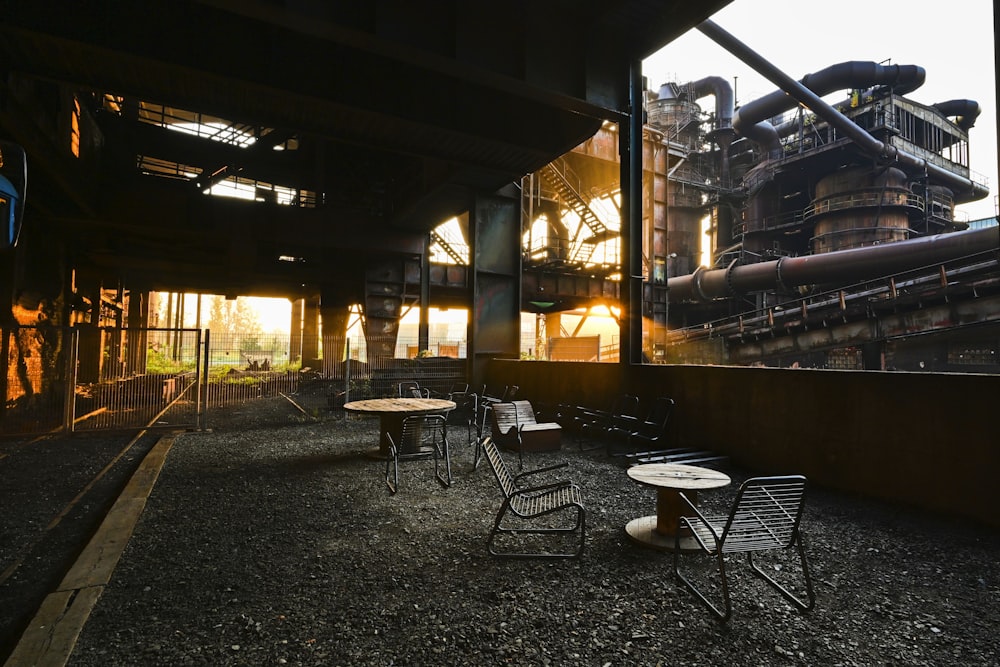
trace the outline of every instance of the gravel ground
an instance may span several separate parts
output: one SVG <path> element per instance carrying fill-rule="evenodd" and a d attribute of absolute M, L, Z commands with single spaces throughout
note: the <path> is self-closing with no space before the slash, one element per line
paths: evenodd
<path fill-rule="evenodd" d="M 283 399 L 255 402 L 212 421 L 212 431 L 178 437 L 123 558 L 79 638 L 69 665 L 598 665 L 994 665 L 1000 663 L 1000 535 L 992 529 L 944 520 L 818 488 L 811 488 L 803 528 L 817 595 L 815 610 L 799 613 L 751 573 L 743 560 L 731 560 L 728 569 L 735 613 L 727 625 L 720 625 L 673 578 L 670 556 L 634 545 L 622 529 L 630 519 L 654 512 L 654 491 L 630 482 L 619 459 L 607 459 L 601 451 L 581 452 L 567 435 L 561 452 L 526 455 L 526 468 L 568 461 L 564 472 L 582 487 L 588 511 L 587 547 L 579 561 L 501 561 L 486 554 L 485 539 L 501 499 L 488 465 L 475 470 L 462 428 L 450 431 L 455 483 L 445 490 L 434 482 L 431 463 L 411 462 L 401 468 L 400 493 L 390 496 L 381 477 L 383 464 L 368 455 L 377 440 L 377 420 L 330 414 L 322 396 L 293 396 L 301 411 Z M 722 512 L 748 471 L 723 468 L 733 479 L 733 486 L 700 494 L 702 507 Z M 794 574 L 793 559 L 774 562 L 777 574 Z M 690 567 L 711 566 L 710 558 L 685 555 Z"/>
<path fill-rule="evenodd" d="M 152 434 L 137 438 L 133 435 L 101 433 L 71 436 L 46 436 L 0 441 L 0 597 L 0 663 L 4 663 L 24 629 L 47 594 L 56 588 L 127 482 L 158 437 Z"/>

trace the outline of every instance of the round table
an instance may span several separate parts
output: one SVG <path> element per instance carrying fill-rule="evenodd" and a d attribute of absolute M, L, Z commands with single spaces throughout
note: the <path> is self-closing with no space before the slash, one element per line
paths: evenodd
<path fill-rule="evenodd" d="M 389 450 L 387 434 L 391 434 L 395 442 L 400 442 L 403 421 L 407 416 L 433 414 L 451 411 L 457 404 L 452 400 L 428 398 L 380 398 L 347 402 L 344 406 L 345 411 L 360 414 L 378 415 L 380 419 L 380 438 L 378 452 L 378 456 L 383 457 L 387 455 Z"/>
<path fill-rule="evenodd" d="M 626 471 L 633 481 L 657 489 L 656 514 L 635 519 L 626 524 L 626 532 L 635 541 L 643 546 L 670 551 L 675 549 L 675 537 L 680 529 L 680 519 L 686 506 L 679 496 L 682 491 L 693 504 L 697 504 L 697 491 L 722 487 L 731 483 L 729 476 L 715 470 L 696 466 L 664 463 L 653 463 L 633 466 Z M 689 535 L 681 535 L 680 551 L 695 550 L 699 548 L 696 539 Z"/>

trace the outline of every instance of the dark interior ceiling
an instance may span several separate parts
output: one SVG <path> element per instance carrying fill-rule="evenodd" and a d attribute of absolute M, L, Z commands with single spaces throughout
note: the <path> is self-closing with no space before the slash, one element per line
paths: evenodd
<path fill-rule="evenodd" d="M 591 137 L 604 120 L 621 120 L 628 111 L 628 68 L 729 3 L 655 0 L 511 2 L 481 0 L 356 2 L 219 0 L 25 2 L 4 0 L 0 25 L 0 138 L 24 146 L 29 166 L 25 243 L 57 234 L 77 271 L 147 289 L 290 296 L 356 282 L 365 267 L 393 255 L 418 253 L 427 231 L 468 209 L 473 194 L 497 192 Z M 135 121 L 140 103 L 210 115 L 259 137 L 254 147 L 244 149 Z M 206 184 L 231 175 L 317 194 L 315 205 L 303 207 L 205 196 Z M 139 158 L 186 165 L 187 177 L 161 178 L 140 175 Z M 83 109 L 80 158 L 69 155 L 70 110 L 75 98 Z M 106 93 L 123 99 L 122 113 L 109 113 L 101 103 Z M 296 150 L 273 150 L 288 139 Z"/>

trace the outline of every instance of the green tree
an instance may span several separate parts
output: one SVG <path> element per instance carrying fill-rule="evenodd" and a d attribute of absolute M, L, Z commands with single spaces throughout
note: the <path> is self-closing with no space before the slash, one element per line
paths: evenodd
<path fill-rule="evenodd" d="M 214 333 L 241 334 L 261 333 L 263 329 L 256 312 L 250 307 L 245 299 L 239 298 L 232 300 L 216 295 L 211 298 L 207 327 Z"/>

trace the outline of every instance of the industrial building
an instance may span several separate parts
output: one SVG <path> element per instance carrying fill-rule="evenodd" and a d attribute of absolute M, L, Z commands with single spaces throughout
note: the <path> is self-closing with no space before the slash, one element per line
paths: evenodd
<path fill-rule="evenodd" d="M 955 216 L 957 205 L 989 197 L 988 185 L 972 175 L 968 164 L 970 132 L 981 110 L 976 100 L 914 101 L 926 74 L 920 66 L 846 61 L 803 77 L 801 100 L 781 90 L 735 108 L 731 83 L 720 75 L 684 83 L 669 82 L 648 93 L 644 149 L 647 179 L 643 195 L 643 348 L 647 361 L 890 370 L 998 372 L 995 219 L 972 224 Z M 538 173 L 541 194 L 525 210 L 546 211 L 547 204 L 584 222 L 572 230 L 554 225 L 526 254 L 530 277 L 524 301 L 541 313 L 579 306 L 610 290 L 597 276 L 620 275 L 617 263 L 592 258 L 596 247 L 608 246 L 607 224 L 589 204 L 615 198 L 614 170 L 594 164 L 614 157 L 614 128 L 604 128 L 596 137 Z M 702 224 L 710 221 L 710 265 L 703 265 Z M 831 105 L 818 98 L 843 90 L 845 98 Z M 574 274 L 592 278 L 577 295 Z M 707 99 L 716 105 L 706 113 L 697 101 Z"/>
<path fill-rule="evenodd" d="M 199 370 L 209 347 L 203 333 L 177 327 L 165 341 L 151 324 L 148 295 L 154 292 L 273 296 L 292 300 L 298 363 L 337 378 L 351 309 L 363 308 L 368 364 L 393 356 L 400 315 L 410 307 L 468 307 L 468 351 L 459 371 L 472 385 L 516 384 L 538 400 L 602 403 L 626 387 L 647 401 L 664 393 L 678 400 L 677 438 L 701 441 L 746 466 L 796 469 L 831 487 L 873 492 L 873 482 L 856 472 L 860 457 L 872 468 L 907 461 L 906 473 L 874 493 L 946 510 L 995 507 L 994 485 L 961 472 L 942 480 L 927 465 L 942 440 L 961 442 L 961 456 L 980 476 L 998 468 L 987 419 L 997 386 L 999 228 L 971 229 L 954 215 L 954 206 L 990 195 L 969 173 L 967 152 L 977 114 L 974 100 L 919 100 L 921 64 L 838 63 L 801 81 L 772 67 L 707 18 L 727 3 L 595 2 L 543 4 L 447 2 L 430 9 L 419 3 L 250 3 L 190 1 L 123 7 L 108 1 L 72 4 L 56 12 L 40 3 L 4 3 L 0 42 L 4 71 L 0 107 L 10 223 L 0 261 L 6 356 L 4 427 L 71 428 L 80 416 L 70 407 L 83 391 L 109 408 L 124 385 L 170 401 L 201 386 L 197 370 L 162 379 L 151 372 L 149 349 L 187 350 L 186 363 Z M 720 72 L 699 81 L 644 84 L 640 60 L 695 25 L 776 81 L 777 92 L 736 108 Z M 562 313 L 594 303 L 615 305 L 621 322 L 620 351 L 613 364 L 518 362 L 520 314 L 535 312 L 551 334 Z M 964 418 L 920 424 L 898 417 L 926 400 L 961 396 Z M 457 217 L 467 249 L 435 233 L 440 222 Z M 709 266 L 701 267 L 700 229 L 706 216 L 714 239 Z M 845 98 L 831 106 L 821 96 L 840 89 Z M 714 113 L 699 105 L 711 96 Z"/>

